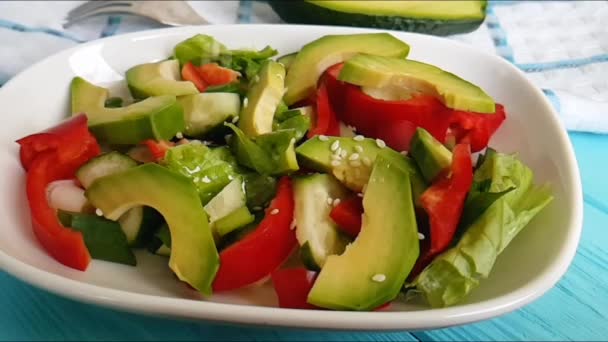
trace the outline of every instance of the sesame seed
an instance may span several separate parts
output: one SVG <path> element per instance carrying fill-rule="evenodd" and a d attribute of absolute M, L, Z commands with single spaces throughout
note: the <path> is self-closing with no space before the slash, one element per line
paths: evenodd
<path fill-rule="evenodd" d="M 334 151 L 335 154 L 339 156 L 342 152 L 343 150 L 340 146 L 338 149 Z"/>
<path fill-rule="evenodd" d="M 376 139 L 375 141 L 377 146 L 380 148 L 382 148 L 386 147 L 386 143 L 381 139 Z"/>
<path fill-rule="evenodd" d="M 337 160 L 339 161 L 343 158 L 340 155 L 336 154 L 332 154 L 331 157 L 332 160 Z"/>
<path fill-rule="evenodd" d="M 290 230 L 294 230 L 296 228 L 297 224 L 296 219 L 294 218 L 291 223 L 290 226 Z"/>
<path fill-rule="evenodd" d="M 418 238 L 419 240 L 423 240 L 425 239 L 425 235 L 421 233 L 418 233 Z"/>
<path fill-rule="evenodd" d="M 408 151 L 401 151 L 400 154 L 406 156 L 408 153 Z"/>
<path fill-rule="evenodd" d="M 255 211 L 259 211 L 262 210 L 262 207 L 258 206 L 254 206 L 252 209 Z"/>
<path fill-rule="evenodd" d="M 335 198 L 337 199 L 334 199 L 332 204 L 333 204 L 334 207 L 340 204 L 341 200 L 340 198 Z"/>
<path fill-rule="evenodd" d="M 227 141 L 227 142 L 231 139 L 232 135 L 233 134 L 229 134 L 224 136 L 225 141 Z M 211 142 L 207 143 L 208 142 L 204 142 L 204 145 L 211 145 Z"/>
<path fill-rule="evenodd" d="M 327 136 L 323 135 L 319 135 L 318 138 L 319 140 L 324 141 L 328 141 L 329 139 Z"/>
<path fill-rule="evenodd" d="M 348 163 L 352 166 L 355 167 L 359 167 L 361 166 L 361 162 L 357 160 L 352 160 Z"/>
<path fill-rule="evenodd" d="M 246 108 L 248 104 L 248 99 L 246 96 L 243 101 L 243 107 L 244 107 Z"/>
<path fill-rule="evenodd" d="M 103 211 L 100 209 L 98 207 L 95 211 L 96 215 L 99 216 L 103 216 Z"/>
<path fill-rule="evenodd" d="M 361 135 L 355 135 L 357 136 L 353 137 L 353 140 L 358 141 L 363 141 L 364 139 L 365 138 Z"/>
<path fill-rule="evenodd" d="M 296 139 L 295 138 L 291 138 L 290 143 L 290 144 L 294 144 L 296 141 Z"/>
<path fill-rule="evenodd" d="M 372 281 L 380 283 L 385 281 L 386 280 L 386 276 L 383 274 L 377 274 L 372 277 Z"/>
<path fill-rule="evenodd" d="M 359 154 L 357 153 L 353 153 L 353 155 L 352 153 L 348 159 L 352 161 L 357 160 L 359 158 Z"/>
<path fill-rule="evenodd" d="M 367 157 L 363 157 L 362 160 L 364 165 L 369 166 L 373 165 L 372 164 L 371 160 Z"/>
<path fill-rule="evenodd" d="M 335 141 L 331 144 L 330 149 L 332 151 L 336 151 L 340 146 L 340 142 L 337 140 Z"/>
<path fill-rule="evenodd" d="M 276 208 L 270 211 L 271 216 L 272 215 L 275 215 L 279 213 L 279 209 Z"/>
<path fill-rule="evenodd" d="M 177 137 L 175 138 L 182 139 L 183 139 L 183 135 L 182 132 L 177 132 L 175 136 Z"/>
<path fill-rule="evenodd" d="M 341 162 L 338 160 L 332 160 L 330 164 L 335 167 L 340 166 Z"/>
<path fill-rule="evenodd" d="M 328 205 L 332 205 L 333 201 L 334 200 L 330 197 L 328 197 L 326 201 Z"/>
<path fill-rule="evenodd" d="M 235 116 L 232 120 L 231 122 L 234 124 L 238 122 L 239 120 L 239 116 Z"/>
<path fill-rule="evenodd" d="M 235 178 L 231 175 L 229 175 L 228 178 L 229 180 L 233 180 Z"/>
<path fill-rule="evenodd" d="M 205 176 L 202 178 L 202 182 L 205 183 L 211 183 L 211 179 L 207 176 Z"/>
<path fill-rule="evenodd" d="M 348 152 L 346 150 L 342 150 L 340 153 L 340 155 L 342 158 L 346 158 L 348 156 Z"/>
<path fill-rule="evenodd" d="M 199 177 L 195 177 L 193 180 L 193 182 L 197 183 L 201 180 L 200 179 Z"/>
<path fill-rule="evenodd" d="M 364 196 L 364 194 L 362 193 L 357 193 L 357 196 L 363 198 Z"/>
<path fill-rule="evenodd" d="M 354 147 L 356 151 L 360 153 L 363 152 L 363 147 L 359 145 L 357 145 Z"/>

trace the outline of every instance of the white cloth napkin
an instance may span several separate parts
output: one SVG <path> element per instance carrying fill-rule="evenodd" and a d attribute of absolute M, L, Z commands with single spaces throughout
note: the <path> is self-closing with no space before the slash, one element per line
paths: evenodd
<path fill-rule="evenodd" d="M 608 133 L 608 24 L 608 1 L 491 1 L 486 22 L 475 32 L 451 37 L 487 51 L 496 52 L 525 71 L 533 82 L 543 89 L 558 111 L 566 128 L 573 131 Z M 2 1 L 0 8 L 0 86 L 21 70 L 55 52 L 92 39 L 163 26 L 145 18 L 123 15 L 99 16 L 65 29 L 62 28 L 62 21 L 70 9 L 80 5 L 84 1 Z M 246 23 L 281 23 L 280 19 L 265 2 L 257 1 L 189 1 L 192 7 L 212 24 Z"/>

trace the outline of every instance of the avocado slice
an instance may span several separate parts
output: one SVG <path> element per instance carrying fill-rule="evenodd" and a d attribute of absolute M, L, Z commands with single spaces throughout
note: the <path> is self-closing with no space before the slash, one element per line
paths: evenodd
<path fill-rule="evenodd" d="M 212 282 L 219 266 L 219 258 L 206 214 L 199 199 L 198 193 L 190 180 L 157 164 L 151 163 L 132 168 L 98 179 L 86 190 L 85 194 L 91 203 L 102 211 L 105 217 L 111 220 L 116 220 L 125 212 L 134 206 L 141 205 L 152 207 L 161 213 L 168 224 L 171 234 L 172 247 L 169 265 L 179 279 L 186 282 L 193 287 L 206 295 L 210 295 Z"/>
<path fill-rule="evenodd" d="M 452 153 L 442 144 L 432 136 L 429 132 L 424 129 L 419 127 L 412 138 L 410 144 L 410 150 L 409 152 L 418 166 L 425 180 L 430 183 L 444 170 L 450 167 L 452 159 Z"/>
<path fill-rule="evenodd" d="M 434 1 L 430 0 L 386 1 L 309 0 L 299 1 L 272 0 L 268 2 L 279 16 L 288 23 L 366 27 L 417 32 L 443 36 L 474 31 L 484 22 L 487 0 L 467 0 L 463 1 L 449 0 Z"/>
<path fill-rule="evenodd" d="M 332 35 L 327 35 L 305 45 L 298 53 L 289 67 L 285 81 L 287 89 L 284 100 L 288 106 L 305 99 L 315 91 L 319 78 L 326 69 L 335 64 L 340 63 L 358 53 L 366 53 L 399 58 L 405 58 L 409 52 L 409 45 L 387 33 L 374 33 L 370 34 Z"/>
<path fill-rule="evenodd" d="M 349 241 L 340 232 L 338 227 L 329 216 L 332 209 L 334 201 L 346 198 L 349 194 L 348 190 L 337 180 L 333 176 L 326 174 L 314 174 L 295 178 L 293 181 L 295 206 L 294 215 L 297 224 L 296 229 L 296 236 L 300 245 L 305 251 L 303 260 L 307 267 L 316 270 L 321 269 L 329 255 L 341 254 Z"/>
<path fill-rule="evenodd" d="M 265 62 L 257 75 L 253 79 L 244 101 L 239 120 L 238 126 L 248 137 L 255 137 L 259 135 L 272 132 L 272 125 L 275 112 L 284 94 L 284 88 L 285 70 L 284 66 L 276 62 L 270 60 Z"/>
<path fill-rule="evenodd" d="M 294 60 L 298 52 L 292 52 L 294 53 L 287 54 L 277 58 L 277 62 L 281 64 L 288 70 Z"/>
<path fill-rule="evenodd" d="M 382 153 L 375 160 L 369 183 L 363 199 L 364 212 L 361 231 L 356 240 L 348 246 L 342 255 L 333 255 L 328 257 L 308 296 L 308 302 L 324 308 L 340 310 L 371 310 L 395 298 L 403 285 L 419 254 L 419 245 L 417 225 L 410 185 L 410 176 L 406 165 L 399 166 L 392 158 L 384 158 Z M 405 164 L 405 160 L 401 159 L 401 164 Z"/>
<path fill-rule="evenodd" d="M 386 158 L 396 161 L 395 165 L 404 166 L 410 175 L 414 197 L 416 201 L 427 186 L 414 162 L 409 158 L 385 146 L 382 142 L 360 136 L 350 138 L 344 137 L 327 137 L 317 136 L 301 144 L 296 150 L 298 162 L 307 168 L 332 174 L 348 188 L 357 192 L 361 192 L 364 186 L 368 183 L 373 163 L 381 151 Z M 339 153 L 341 158 L 336 158 Z"/>
<path fill-rule="evenodd" d="M 93 85 L 80 77 L 75 77 L 71 83 L 71 106 L 72 116 L 81 113 L 87 113 L 89 128 L 96 138 L 109 144 L 136 144 L 147 139 L 168 140 L 184 129 L 185 125 L 182 108 L 174 96 L 167 95 L 154 97 L 120 108 L 106 108 L 104 105 L 109 93 L 107 89 Z"/>
<path fill-rule="evenodd" d="M 395 87 L 401 88 L 404 93 L 423 93 L 433 95 L 446 106 L 452 109 L 482 113 L 495 113 L 495 101 L 479 87 L 451 73 L 432 65 L 412 60 L 364 54 L 359 54 L 348 60 L 344 65 L 339 75 L 339 80 L 360 86 L 376 88 Z"/>
<path fill-rule="evenodd" d="M 126 71 L 126 80 L 130 91 L 133 97 L 137 99 L 143 99 L 152 96 L 168 95 L 181 96 L 185 95 L 198 94 L 199 92 L 195 85 L 189 81 L 181 81 L 179 60 L 166 60 L 155 63 L 147 63 L 138 65 Z"/>

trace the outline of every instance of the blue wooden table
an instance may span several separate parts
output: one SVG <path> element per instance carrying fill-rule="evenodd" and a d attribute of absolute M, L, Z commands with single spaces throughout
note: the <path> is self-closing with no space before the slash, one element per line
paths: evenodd
<path fill-rule="evenodd" d="M 584 194 L 584 230 L 576 258 L 567 273 L 557 286 L 531 305 L 502 317 L 474 324 L 446 329 L 414 332 L 366 333 L 337 332 L 243 327 L 228 327 L 214 324 L 177 321 L 130 314 L 83 304 L 59 297 L 34 288 L 0 271 L 0 340 L 240 340 L 292 340 L 351 341 L 388 340 L 392 341 L 513 340 L 608 340 L 608 242 L 608 183 L 604 178 L 608 169 L 608 136 L 572 133 L 570 137 L 575 148 L 581 172 Z"/>

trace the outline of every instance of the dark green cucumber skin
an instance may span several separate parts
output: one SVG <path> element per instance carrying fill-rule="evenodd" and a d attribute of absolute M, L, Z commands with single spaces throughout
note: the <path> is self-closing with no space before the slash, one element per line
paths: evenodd
<path fill-rule="evenodd" d="M 474 31 L 483 23 L 484 18 L 478 19 L 463 19 L 453 20 L 431 19 L 408 18 L 395 16 L 378 16 L 355 13 L 345 13 L 325 8 L 309 3 L 302 1 L 288 1 L 270 0 L 268 2 L 275 12 L 285 21 L 289 23 L 345 26 L 366 27 L 405 31 L 430 34 L 440 36 L 446 36 L 456 34 L 466 33 Z"/>

